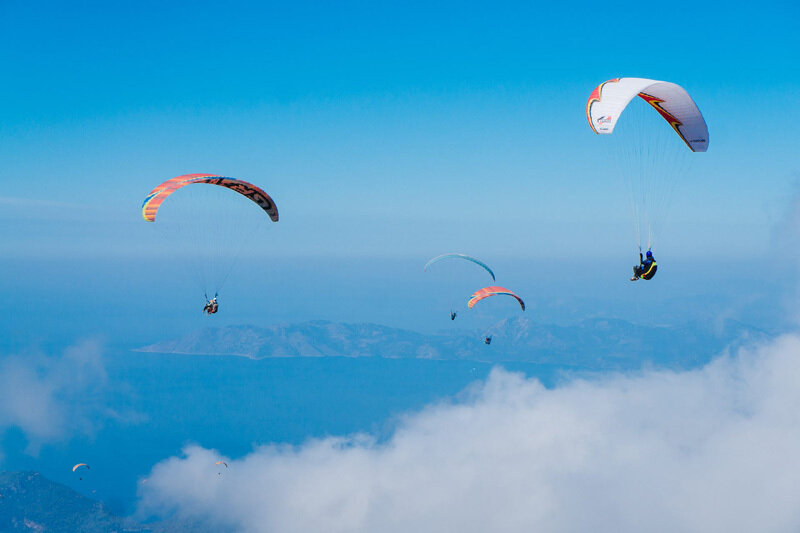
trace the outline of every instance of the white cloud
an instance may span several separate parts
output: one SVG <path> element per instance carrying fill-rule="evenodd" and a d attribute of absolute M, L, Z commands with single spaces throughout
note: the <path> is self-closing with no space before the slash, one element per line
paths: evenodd
<path fill-rule="evenodd" d="M 103 406 L 103 395 L 107 381 L 101 345 L 96 340 L 87 340 L 68 348 L 59 356 L 33 353 L 0 357 L 0 431 L 11 426 L 19 427 L 25 433 L 29 443 L 28 452 L 35 454 L 42 443 L 62 439 L 74 434 L 92 432 L 99 420 L 110 415 Z"/>
<path fill-rule="evenodd" d="M 193 446 L 155 466 L 140 493 L 141 515 L 171 514 L 241 531 L 300 532 L 445 532 L 794 531 L 800 531 L 800 336 L 785 336 L 766 346 L 719 358 L 700 370 L 682 372 L 652 371 L 630 376 L 606 376 L 593 380 L 574 380 L 550 390 L 518 374 L 496 369 L 485 383 L 476 384 L 457 401 L 435 405 L 404 418 L 388 441 L 379 442 L 367 435 L 310 441 L 300 447 L 264 446 L 237 460 L 226 459 L 230 468 L 217 475 L 217 452 Z"/>

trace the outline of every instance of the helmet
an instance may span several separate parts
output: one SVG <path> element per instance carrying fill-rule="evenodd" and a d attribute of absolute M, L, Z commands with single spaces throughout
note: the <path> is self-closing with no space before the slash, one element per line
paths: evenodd
<path fill-rule="evenodd" d="M 650 258 L 652 257 L 652 253 L 649 249 L 646 253 L 646 257 Z"/>

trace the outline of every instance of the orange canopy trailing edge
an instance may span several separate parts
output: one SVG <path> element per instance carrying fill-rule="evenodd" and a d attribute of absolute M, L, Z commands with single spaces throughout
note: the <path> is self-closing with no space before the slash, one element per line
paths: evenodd
<path fill-rule="evenodd" d="M 505 288 L 497 286 L 489 286 L 476 291 L 468 302 L 468 306 L 471 310 L 477 302 L 491 296 L 500 295 L 507 295 L 513 297 L 518 301 L 523 311 L 525 310 L 525 303 L 520 297 L 511 291 Z"/>
<path fill-rule="evenodd" d="M 159 207 L 167 197 L 177 190 L 188 185 L 203 183 L 221 186 L 232 190 L 250 199 L 265 211 L 273 222 L 277 222 L 279 218 L 277 208 L 270 196 L 260 188 L 248 182 L 234 178 L 207 174 L 187 174 L 170 179 L 157 186 L 145 199 L 142 206 L 142 214 L 145 221 L 154 222 Z"/>

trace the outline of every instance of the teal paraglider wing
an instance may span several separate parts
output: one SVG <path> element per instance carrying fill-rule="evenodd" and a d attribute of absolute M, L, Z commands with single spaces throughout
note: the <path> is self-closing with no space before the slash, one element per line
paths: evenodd
<path fill-rule="evenodd" d="M 453 258 L 458 258 L 466 260 L 474 263 L 478 265 L 487 271 L 491 276 L 493 280 L 496 280 L 495 275 L 490 267 L 481 261 L 476 258 L 469 256 L 465 254 L 457 253 L 447 253 L 435 257 L 429 260 L 424 266 L 424 270 L 427 271 L 428 267 L 444 259 Z"/>

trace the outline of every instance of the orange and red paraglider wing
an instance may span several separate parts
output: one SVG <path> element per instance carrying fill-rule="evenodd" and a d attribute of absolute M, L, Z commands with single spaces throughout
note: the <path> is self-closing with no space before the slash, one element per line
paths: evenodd
<path fill-rule="evenodd" d="M 471 310 L 477 302 L 491 296 L 502 295 L 510 296 L 516 299 L 519 303 L 523 311 L 525 310 L 525 303 L 520 297 L 511 291 L 505 288 L 497 286 L 489 286 L 476 291 L 468 302 L 468 306 Z"/>
<path fill-rule="evenodd" d="M 246 197 L 255 203 L 268 214 L 272 221 L 277 222 L 279 218 L 277 208 L 271 197 L 259 187 L 243 180 L 216 175 L 204 174 L 187 174 L 170 179 L 157 186 L 145 199 L 142 206 L 142 216 L 146 221 L 154 222 L 158 210 L 165 199 L 178 189 L 188 185 L 203 183 L 225 187 Z"/>

